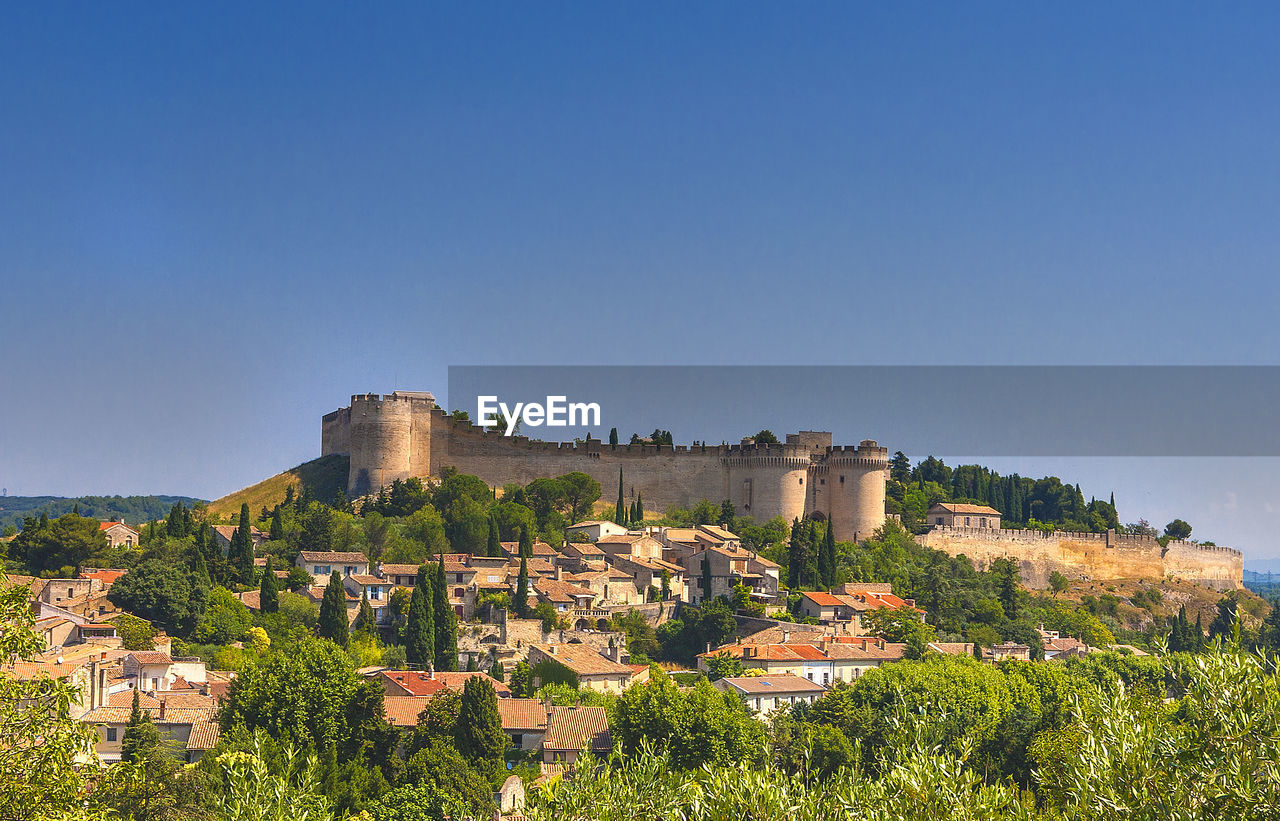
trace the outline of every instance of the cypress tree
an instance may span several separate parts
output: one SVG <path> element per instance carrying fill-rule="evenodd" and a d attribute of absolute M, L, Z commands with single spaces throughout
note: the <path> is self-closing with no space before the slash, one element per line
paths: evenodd
<path fill-rule="evenodd" d="M 139 692 L 136 688 L 133 693 L 131 712 L 121 742 L 121 760 L 130 763 L 145 763 L 161 752 L 161 740 L 158 729 L 154 725 L 148 712 L 140 710 Z"/>
<path fill-rule="evenodd" d="M 527 559 L 522 555 L 521 560 L 515 599 L 513 603 L 513 607 L 518 617 L 523 618 L 527 616 L 528 612 L 528 604 L 529 582 L 527 564 Z"/>
<path fill-rule="evenodd" d="M 612 449 L 616 449 L 619 442 L 618 439 L 618 432 L 616 427 L 612 427 L 609 436 L 609 444 Z"/>
<path fill-rule="evenodd" d="M 486 555 L 490 557 L 497 557 L 502 555 L 499 532 L 495 516 L 489 515 L 489 529 L 486 550 Z"/>
<path fill-rule="evenodd" d="M 442 559 L 437 561 L 434 577 L 433 601 L 434 619 L 434 637 L 436 669 L 444 671 L 456 671 L 458 663 L 457 632 L 457 617 L 448 599 L 445 575 Z"/>
<path fill-rule="evenodd" d="M 1198 613 L 1192 637 L 1193 642 L 1188 642 L 1190 646 L 1186 649 L 1197 652 L 1203 649 L 1205 645 L 1205 636 L 1202 624 L 1202 614 Z"/>
<path fill-rule="evenodd" d="M 793 589 L 798 589 L 801 584 L 801 575 L 803 571 L 804 558 L 801 529 L 798 519 L 794 518 L 787 550 L 788 556 L 788 586 Z"/>
<path fill-rule="evenodd" d="M 820 574 L 823 586 L 829 589 L 835 582 L 837 561 L 836 556 L 836 549 L 834 537 L 834 526 L 832 522 L 828 521 L 825 531 L 824 541 L 821 556 Z"/>
<path fill-rule="evenodd" d="M 614 522 L 621 526 L 627 526 L 627 518 L 623 492 L 623 476 L 621 466 L 619 469 L 618 492 L 615 508 Z"/>
<path fill-rule="evenodd" d="M 703 594 L 702 601 L 709 601 L 712 595 L 712 589 L 713 581 L 711 564 L 708 555 L 708 551 L 704 550 L 702 553 L 701 577 Z"/>
<path fill-rule="evenodd" d="M 279 590 L 279 581 L 274 573 L 273 560 L 269 555 L 266 562 L 260 586 L 260 611 L 265 614 L 278 612 L 279 608 L 278 596 Z"/>
<path fill-rule="evenodd" d="M 232 536 L 227 558 L 234 572 L 237 581 L 241 584 L 251 584 L 253 577 L 253 550 L 250 526 L 250 516 L 247 503 L 242 504 L 238 526 Z"/>
<path fill-rule="evenodd" d="M 495 689 L 490 681 L 484 677 L 476 676 L 467 679 L 463 688 L 455 731 L 455 745 L 459 753 L 483 773 L 492 778 L 500 769 L 509 738 L 503 730 Z"/>
<path fill-rule="evenodd" d="M 643 523 L 644 513 L 642 493 L 638 493 L 636 503 L 636 515 L 634 520 Z"/>
<path fill-rule="evenodd" d="M 362 591 L 361 602 L 355 620 L 352 625 L 352 632 L 366 634 L 372 636 L 376 630 L 376 617 L 368 598 L 367 588 Z"/>
<path fill-rule="evenodd" d="M 503 682 L 504 678 L 503 663 L 499 660 L 495 659 L 491 667 L 490 674 L 493 679 L 499 682 Z"/>
<path fill-rule="evenodd" d="M 429 578 L 430 569 L 425 564 L 419 566 L 414 588 L 411 598 L 404 631 L 404 640 L 407 662 L 421 669 L 433 665 L 435 640 L 432 617 L 433 603 L 432 589 L 433 585 Z"/>
<path fill-rule="evenodd" d="M 477 672 L 476 660 L 474 654 L 467 652 L 467 661 L 465 671 L 468 672 Z"/>
<path fill-rule="evenodd" d="M 324 592 L 319 612 L 317 631 L 320 637 L 329 639 L 343 648 L 347 647 L 349 640 L 349 625 L 347 617 L 345 589 L 341 577 L 337 571 L 333 571 Z"/>
<path fill-rule="evenodd" d="M 269 535 L 269 539 L 273 541 L 283 540 L 284 536 L 281 506 L 277 505 L 274 510 L 272 515 Z"/>
<path fill-rule="evenodd" d="M 519 554 L 522 559 L 532 558 L 533 554 L 533 545 L 532 534 L 529 528 L 521 528 L 519 543 Z"/>

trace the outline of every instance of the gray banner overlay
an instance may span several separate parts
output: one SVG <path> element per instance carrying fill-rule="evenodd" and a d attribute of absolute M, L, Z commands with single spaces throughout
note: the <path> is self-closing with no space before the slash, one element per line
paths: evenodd
<path fill-rule="evenodd" d="M 587 436 L 607 440 L 610 428 L 617 427 L 621 443 L 659 429 L 672 431 L 675 444 L 733 442 L 767 427 L 779 437 L 802 430 L 831 431 L 837 444 L 855 444 L 866 438 L 918 458 L 929 453 L 974 456 L 1280 456 L 1280 428 L 1273 420 L 1280 405 L 1280 366 L 450 366 L 447 396 L 438 398 L 442 408 L 466 410 L 475 421 L 479 396 L 494 396 L 512 408 L 516 402 L 545 404 L 549 395 L 600 406 L 600 425 L 555 427 L 522 424 L 518 434 L 546 441 L 567 441 Z"/>

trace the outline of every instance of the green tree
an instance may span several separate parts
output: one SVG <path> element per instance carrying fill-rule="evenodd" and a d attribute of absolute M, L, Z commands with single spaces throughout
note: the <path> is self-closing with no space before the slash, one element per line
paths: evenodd
<path fill-rule="evenodd" d="M 247 503 L 243 503 L 240 510 L 239 523 L 232 536 L 227 556 L 227 561 L 231 568 L 238 583 L 244 585 L 252 584 L 254 576 L 254 567 L 253 563 L 254 555 L 249 508 Z"/>
<path fill-rule="evenodd" d="M 341 575 L 335 570 L 331 575 L 324 592 L 320 607 L 317 634 L 322 638 L 329 639 L 339 646 L 345 648 L 349 641 L 349 625 L 346 604 L 346 594 Z"/>
<path fill-rule="evenodd" d="M 527 559 L 522 555 L 513 607 L 517 616 L 521 618 L 527 617 L 528 613 L 529 580 L 527 563 Z"/>
<path fill-rule="evenodd" d="M 116 580 L 107 593 L 108 600 L 120 609 L 145 619 L 174 636 L 187 637 L 192 633 L 205 611 L 208 594 L 208 589 L 197 575 L 159 559 L 146 559 Z"/>
<path fill-rule="evenodd" d="M 1164 531 L 1164 536 L 1170 539 L 1177 540 L 1184 540 L 1190 537 L 1193 528 L 1186 521 L 1179 519 L 1175 519 L 1167 524 Z"/>
<path fill-rule="evenodd" d="M 272 557 L 267 558 L 260 586 L 259 605 L 261 613 L 274 613 L 279 611 L 279 579 L 275 576 Z"/>
<path fill-rule="evenodd" d="M 376 616 L 369 601 L 367 588 L 362 590 L 360 603 L 356 618 L 351 626 L 351 632 L 367 636 L 373 636 L 376 632 Z"/>
<path fill-rule="evenodd" d="M 231 591 L 221 587 L 213 587 L 209 592 L 205 611 L 193 634 L 195 640 L 202 643 L 227 644 L 241 639 L 252 624 L 252 615 L 248 608 Z"/>
<path fill-rule="evenodd" d="M 683 691 L 667 674 L 654 670 L 648 683 L 630 686 L 614 703 L 610 710 L 610 729 L 619 750 L 633 755 L 647 742 L 670 756 L 672 765 L 682 769 L 694 769 L 709 763 L 749 762 L 758 760 L 764 734 L 764 726 L 751 717 L 738 697 L 717 691 L 707 680 L 701 680 L 692 688 Z"/>
<path fill-rule="evenodd" d="M 497 703 L 496 692 L 491 682 L 485 677 L 476 676 L 466 679 L 463 690 L 458 721 L 455 732 L 455 744 L 461 755 L 480 771 L 493 777 L 500 771 L 502 761 L 509 739 L 503 729 Z"/>
<path fill-rule="evenodd" d="M 710 600 L 713 596 L 713 577 L 711 564 L 708 551 L 703 551 L 701 557 L 701 602 L 704 603 Z"/>
<path fill-rule="evenodd" d="M 911 464 L 909 458 L 901 451 L 896 451 L 890 461 L 890 480 L 904 484 L 910 481 Z"/>
<path fill-rule="evenodd" d="M 532 697 L 534 693 L 533 687 L 532 670 L 526 661 L 519 661 L 515 666 L 512 672 L 509 687 L 514 697 Z"/>
<path fill-rule="evenodd" d="M 644 515 L 643 498 L 642 493 L 637 493 L 637 498 L 635 504 L 635 514 L 632 520 L 639 524 L 643 524 Z"/>
<path fill-rule="evenodd" d="M 1069 587 L 1069 581 L 1067 577 L 1057 570 L 1051 572 L 1049 579 L 1049 584 L 1054 596 L 1066 591 Z"/>
<path fill-rule="evenodd" d="M 752 437 L 756 445 L 781 444 L 776 436 L 770 429 L 763 429 Z"/>
<path fill-rule="evenodd" d="M 437 669 L 444 671 L 456 671 L 458 666 L 457 625 L 457 616 L 449 601 L 442 558 L 436 564 L 433 580 L 434 658 Z"/>
<path fill-rule="evenodd" d="M 146 763 L 156 758 L 165 756 L 159 731 L 152 722 L 149 713 L 140 709 L 139 691 L 135 689 L 132 696 L 131 712 L 121 742 L 121 761 L 133 763 Z"/>
<path fill-rule="evenodd" d="M 609 440 L 610 449 L 615 449 L 619 443 L 618 432 L 616 426 L 610 429 Z"/>
<path fill-rule="evenodd" d="M 24 562 L 29 572 L 36 575 L 63 572 L 63 568 L 79 569 L 91 557 L 106 550 L 106 539 L 96 520 L 69 513 L 51 521 L 44 514 L 34 527 L 24 526 L 10 545 L 10 557 Z"/>
<path fill-rule="evenodd" d="M 424 669 L 434 664 L 435 643 L 433 613 L 433 582 L 430 577 L 430 568 L 424 564 L 419 566 L 412 596 L 410 602 L 404 632 L 404 639 L 407 663 L 420 669 Z"/>
<path fill-rule="evenodd" d="M 621 466 L 619 472 L 617 500 L 615 506 L 614 522 L 621 526 L 627 526 L 627 514 L 624 499 L 623 474 Z"/>
<path fill-rule="evenodd" d="M 496 519 L 493 515 L 489 515 L 489 530 L 486 548 L 485 555 L 491 557 L 497 557 L 502 555 L 499 530 Z"/>

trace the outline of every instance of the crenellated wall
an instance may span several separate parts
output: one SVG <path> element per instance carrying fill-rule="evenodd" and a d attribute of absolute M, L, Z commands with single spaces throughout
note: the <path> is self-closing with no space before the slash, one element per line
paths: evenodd
<path fill-rule="evenodd" d="M 784 443 L 756 444 L 748 439 L 737 445 L 656 447 L 652 444 L 608 446 L 593 438 L 584 443 L 539 442 L 458 421 L 435 406 L 429 394 L 354 395 L 350 406 L 325 415 L 322 421 L 322 454 L 350 453 L 349 491 L 358 496 L 409 476 L 439 476 L 446 466 L 475 475 L 494 486 L 581 471 L 602 484 L 605 499 L 613 499 L 620 469 L 627 503 L 642 495 L 647 508 L 659 511 L 673 505 L 690 506 L 702 500 L 731 500 L 739 511 L 763 522 L 778 515 L 789 521 L 816 513 L 830 518 L 833 505 L 840 511 L 836 519 L 836 538 L 847 541 L 868 536 L 884 522 L 884 487 L 888 450 L 867 439 L 856 447 L 832 447 L 829 432 L 804 431 L 788 435 Z M 816 492 L 831 476 L 832 486 Z"/>
<path fill-rule="evenodd" d="M 1055 570 L 1074 580 L 1095 579 L 1144 578 L 1150 580 L 1181 579 L 1223 590 L 1242 588 L 1242 552 L 1229 548 L 1173 540 L 1163 547 L 1154 537 L 1108 533 L 1092 533 L 937 526 L 918 538 L 921 543 L 952 555 L 966 555 L 980 568 L 987 568 L 994 559 L 1008 558 L 1018 562 L 1023 582 L 1031 587 L 1047 588 L 1050 576 Z"/>

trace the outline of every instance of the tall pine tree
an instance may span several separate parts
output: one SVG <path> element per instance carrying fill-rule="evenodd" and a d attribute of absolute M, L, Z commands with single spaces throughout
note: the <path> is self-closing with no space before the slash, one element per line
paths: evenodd
<path fill-rule="evenodd" d="M 444 671 L 456 671 L 458 664 L 457 629 L 457 616 L 448 599 L 445 573 L 442 559 L 436 563 L 433 597 L 436 669 Z"/>
<path fill-rule="evenodd" d="M 709 601 L 712 595 L 713 581 L 712 569 L 708 550 L 702 551 L 701 577 L 702 587 L 702 601 Z"/>
<path fill-rule="evenodd" d="M 433 590 L 434 584 L 430 576 L 430 568 L 424 564 L 419 566 L 404 629 L 404 642 L 406 653 L 406 661 L 419 669 L 425 669 L 432 666 L 434 662 L 435 639 L 433 617 Z"/>
<path fill-rule="evenodd" d="M 346 606 L 346 595 L 341 576 L 337 571 L 333 571 L 324 592 L 319 612 L 317 632 L 320 637 L 329 639 L 345 649 L 349 642 L 349 625 Z"/>
<path fill-rule="evenodd" d="M 497 557 L 502 555 L 498 525 L 494 516 L 490 514 L 489 519 L 489 528 L 486 549 L 486 555 L 490 557 Z"/>
<path fill-rule="evenodd" d="M 519 541 L 519 556 L 523 559 L 533 558 L 533 539 L 531 529 L 527 527 L 522 527 Z"/>
<path fill-rule="evenodd" d="M 492 778 L 501 770 L 504 754 L 510 739 L 503 730 L 495 689 L 487 677 L 475 676 L 467 679 L 463 688 L 455 730 L 455 746 L 465 759 L 483 773 Z"/>
<path fill-rule="evenodd" d="M 633 520 L 637 523 L 643 524 L 644 512 L 642 493 L 638 493 L 635 505 L 636 514 Z"/>
<path fill-rule="evenodd" d="M 278 612 L 279 608 L 278 596 L 279 592 L 279 581 L 274 573 L 273 560 L 271 556 L 267 557 L 260 588 L 260 611 L 265 614 Z"/>
<path fill-rule="evenodd" d="M 614 522 L 621 526 L 627 526 L 627 512 L 624 501 L 622 468 L 620 466 L 619 471 L 617 499 L 615 509 Z"/>
<path fill-rule="evenodd" d="M 254 574 L 253 557 L 253 547 L 249 509 L 246 502 L 241 508 L 238 526 L 232 536 L 227 558 L 237 582 L 243 585 L 252 584 Z"/>
<path fill-rule="evenodd" d="M 376 616 L 369 601 L 367 588 L 362 591 L 361 601 L 356 618 L 352 624 L 352 633 L 374 636 L 376 630 Z"/>
<path fill-rule="evenodd" d="M 517 585 L 513 607 L 518 617 L 523 618 L 527 616 L 529 610 L 528 606 L 529 582 L 527 563 L 527 559 L 522 555 Z"/>

